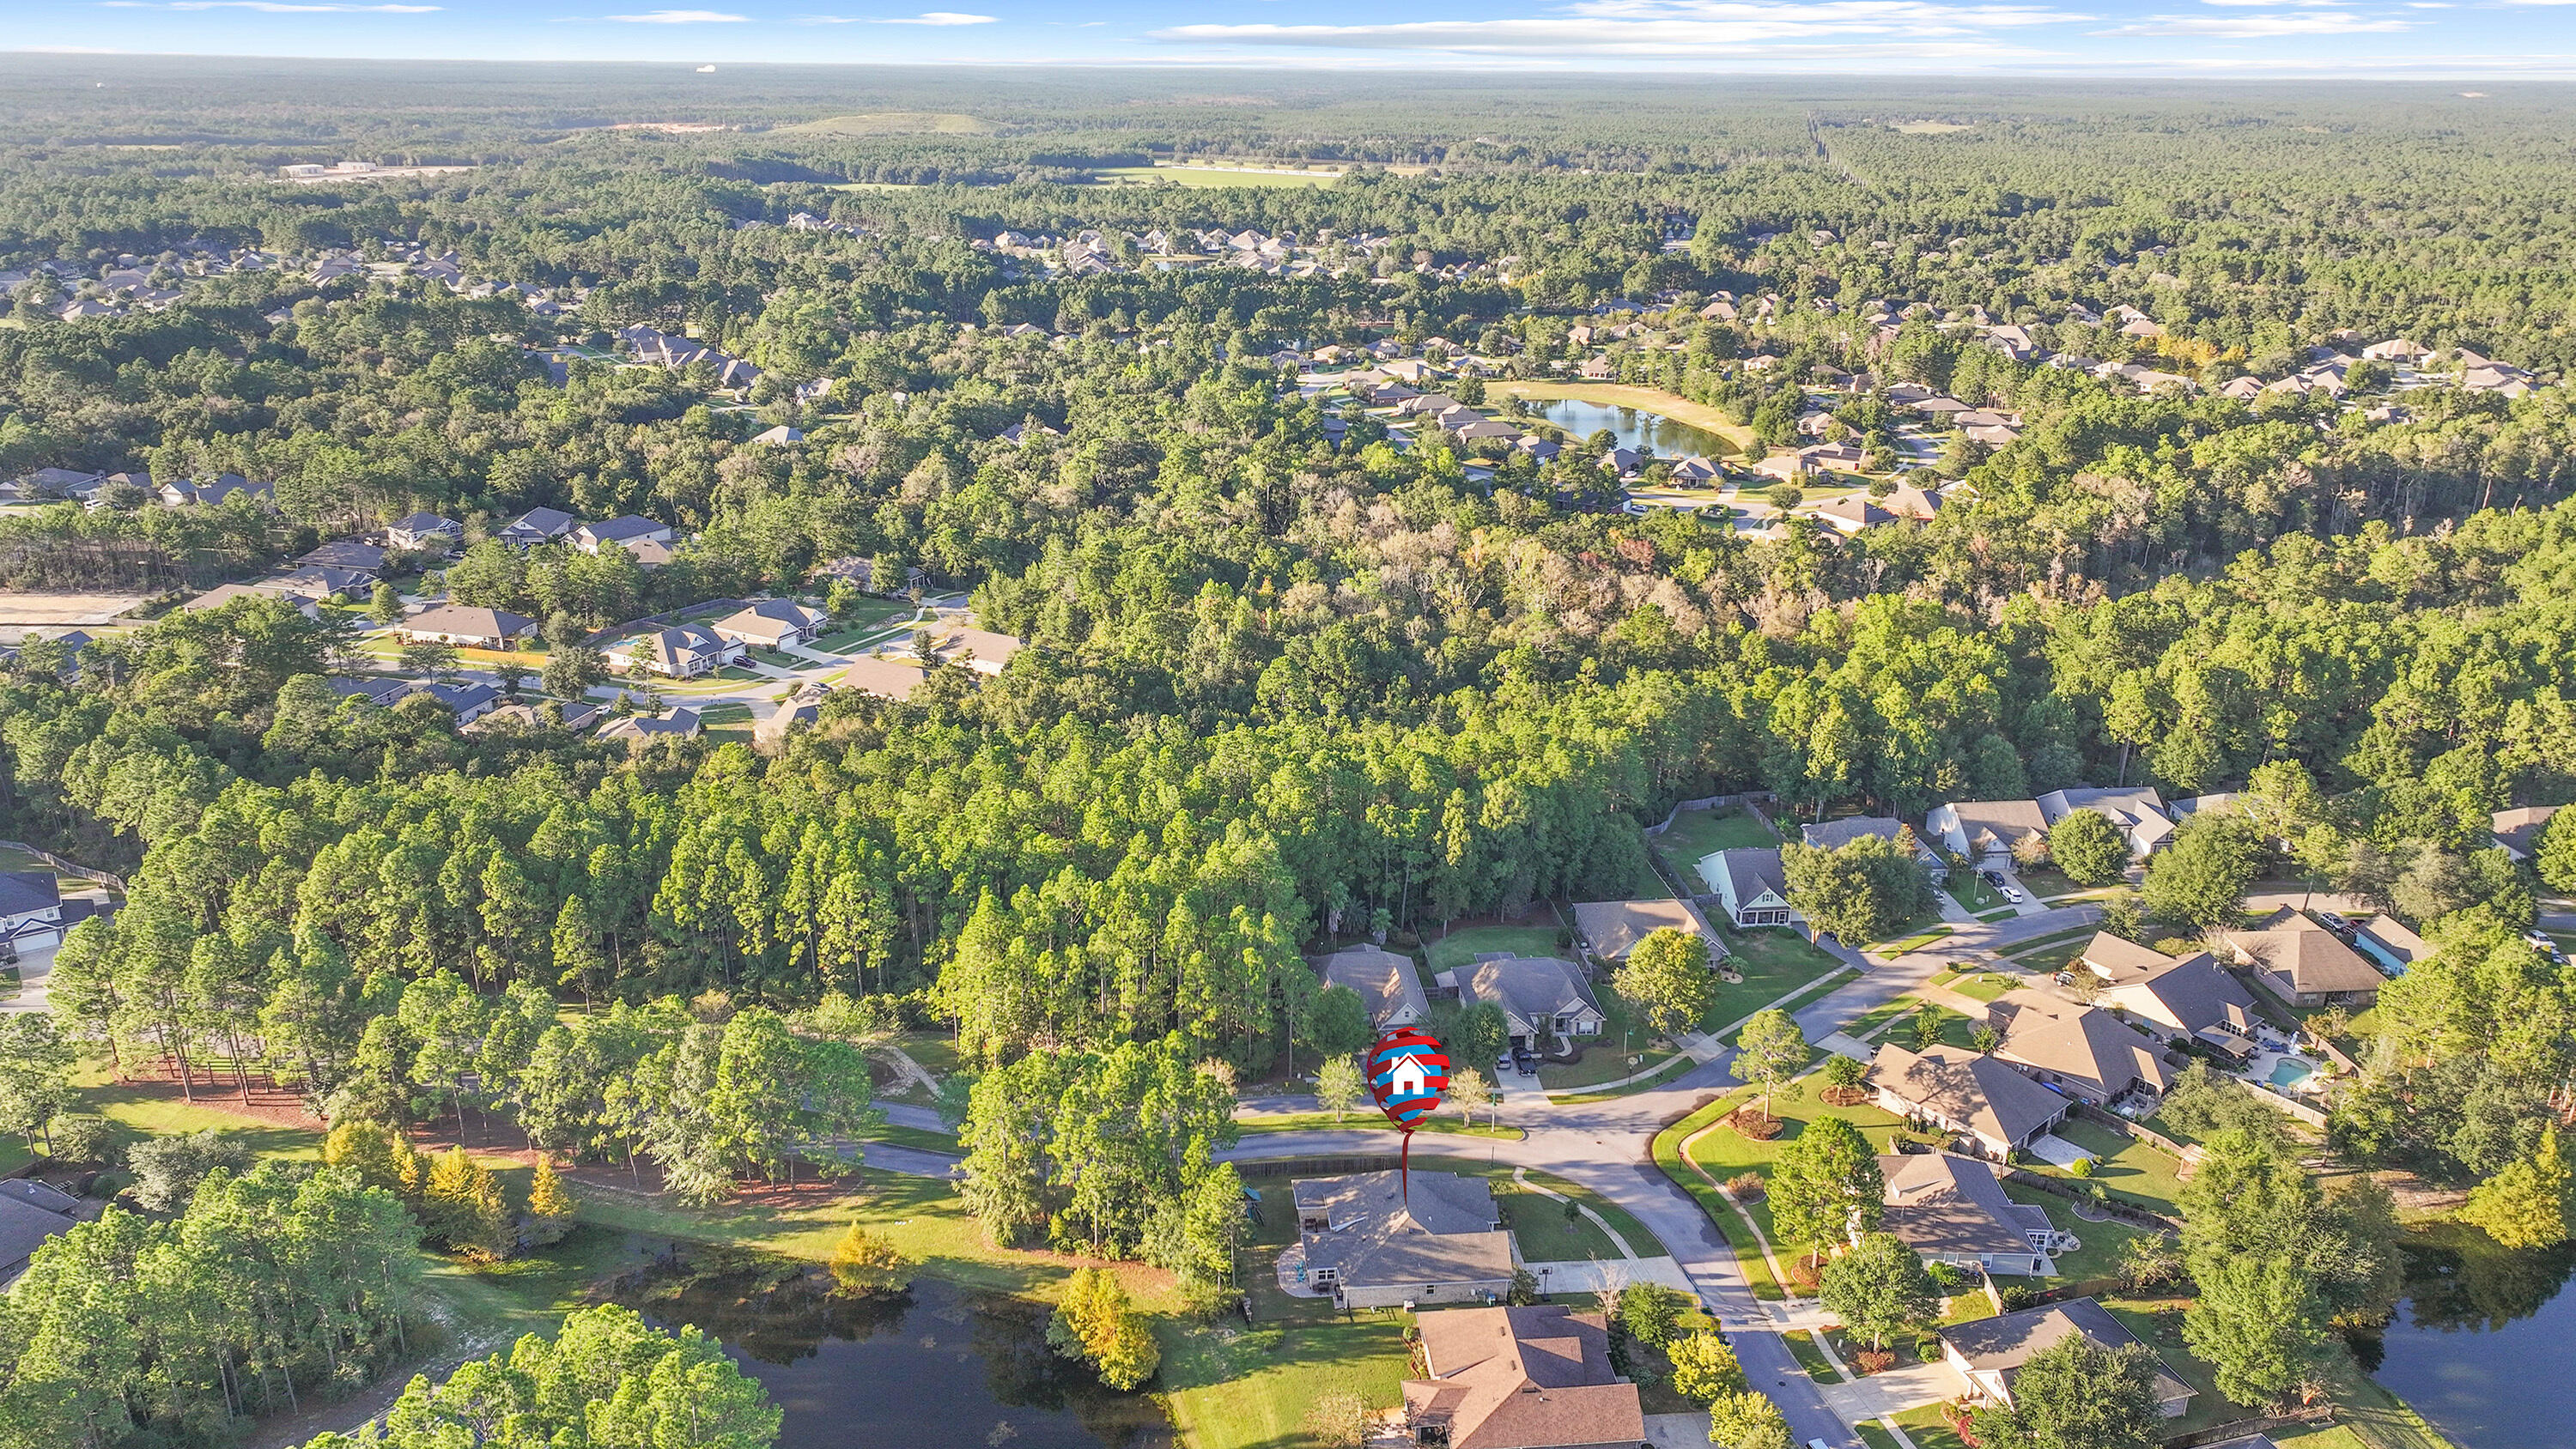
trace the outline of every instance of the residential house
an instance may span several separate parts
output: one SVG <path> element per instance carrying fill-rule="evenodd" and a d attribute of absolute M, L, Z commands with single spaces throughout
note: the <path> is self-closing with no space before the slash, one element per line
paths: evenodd
<path fill-rule="evenodd" d="M 304 616 L 318 622 L 321 616 L 319 597 L 287 590 L 264 589 L 256 585 L 226 584 L 213 588 L 180 606 L 183 612 L 202 612 L 221 608 L 238 598 L 249 597 L 277 599 Z"/>
<path fill-rule="evenodd" d="M 1672 929 L 1707 939 L 1708 933 L 1701 917 L 1685 903 L 1668 897 L 1574 904 L 1573 928 L 1576 939 L 1597 962 L 1613 963 L 1624 961 L 1637 943 L 1657 929 Z M 1723 946 L 1711 939 L 1712 959 L 1725 953 Z"/>
<path fill-rule="evenodd" d="M 407 642 L 434 642 L 499 651 L 509 650 L 536 633 L 536 621 L 510 612 L 491 608 L 444 605 L 417 614 L 397 626 L 397 631 Z"/>
<path fill-rule="evenodd" d="M 1801 826 L 1801 840 L 1806 846 L 1828 850 L 1837 849 L 1861 838 L 1876 837 L 1894 841 L 1907 848 L 1936 884 L 1947 882 L 1947 865 L 1909 826 L 1892 817 L 1869 817 L 1855 816 Z"/>
<path fill-rule="evenodd" d="M 0 872 L 0 959 L 15 960 L 21 951 L 49 948 L 59 944 L 64 926 L 59 882 L 51 870 Z"/>
<path fill-rule="evenodd" d="M 451 712 L 460 726 L 474 723 L 489 715 L 503 701 L 500 693 L 493 685 L 470 681 L 433 681 L 413 684 L 403 698 L 425 696 L 436 700 Z"/>
<path fill-rule="evenodd" d="M 1873 500 L 1883 509 L 1899 518 L 1928 522 L 1936 517 L 1942 501 L 1940 496 L 1908 483 L 1898 483 L 1887 495 Z"/>
<path fill-rule="evenodd" d="M 1917 1053 L 1888 1042 L 1881 1045 L 1863 1080 L 1882 1109 L 1951 1132 L 1975 1149 L 1972 1155 L 2000 1161 L 2047 1132 L 2068 1114 L 2073 1101 L 1990 1055 L 1938 1043 Z"/>
<path fill-rule="evenodd" d="M 805 644 L 818 635 L 829 620 L 823 611 L 781 598 L 758 601 L 715 622 L 710 627 L 719 637 L 749 646 L 776 648 Z"/>
<path fill-rule="evenodd" d="M 697 711 L 681 707 L 662 717 L 636 716 L 612 720 L 598 731 L 597 738 L 604 740 L 626 740 L 631 749 L 638 749 L 661 740 L 697 738 L 703 731 Z"/>
<path fill-rule="evenodd" d="M 2382 913 L 2373 916 L 2357 925 L 2352 943 L 2357 951 L 2390 977 L 2402 975 L 2415 963 L 2431 953 L 2432 948 L 2420 936 L 2393 917 Z"/>
<path fill-rule="evenodd" d="M 261 592 L 283 595 L 300 595 L 324 599 L 351 598 L 371 592 L 381 576 L 377 570 L 326 565 L 306 565 L 282 574 L 252 582 L 244 587 Z"/>
<path fill-rule="evenodd" d="M 2303 914 L 2284 906 L 2252 928 L 2226 932 L 2226 941 L 2261 984 L 2290 1005 L 2303 1008 L 2336 1005 L 2367 1006 L 2373 1002 L 2386 979 L 2379 970 L 2325 928 Z"/>
<path fill-rule="evenodd" d="M 676 678 L 696 678 L 744 661 L 749 653 L 741 643 L 723 638 L 701 624 L 668 626 L 612 645 L 602 653 L 611 665 L 632 671 L 639 669 Z"/>
<path fill-rule="evenodd" d="M 1804 919 L 1790 902 L 1781 853 L 1777 848 L 1739 847 L 1715 852 L 1698 862 L 1698 871 L 1722 903 L 1727 915 L 1739 929 L 1793 925 Z"/>
<path fill-rule="evenodd" d="M 2103 931 L 2090 940 L 2069 969 L 2087 972 L 2100 984 L 2095 1005 L 2124 1013 L 2134 1024 L 2169 1041 L 2197 1040 L 2233 1055 L 2241 1055 L 2249 1044 L 2261 1014 L 2250 992 L 2204 950 L 2177 959 Z"/>
<path fill-rule="evenodd" d="M 1515 1045 L 1537 1050 L 1545 1048 L 1551 1038 L 1562 1042 L 1600 1034 L 1607 1018 L 1581 968 L 1559 958 L 1498 956 L 1483 959 L 1452 973 L 1464 1003 L 1493 1002 L 1505 1014 L 1507 1034 Z"/>
<path fill-rule="evenodd" d="M 2175 800 L 2168 803 L 2168 812 L 2177 825 L 2197 815 L 2236 809 L 2241 796 L 2235 792 L 2221 792 Z"/>
<path fill-rule="evenodd" d="M 582 552 L 595 555 L 609 545 L 625 546 L 631 553 L 638 544 L 649 542 L 667 545 L 673 542 L 676 534 L 670 525 L 635 515 L 624 515 L 604 522 L 582 525 L 572 530 L 569 536 L 574 547 Z"/>
<path fill-rule="evenodd" d="M 523 547 L 554 542 L 575 530 L 580 522 L 573 514 L 557 509 L 540 507 L 529 510 L 503 526 L 497 535 L 504 543 Z"/>
<path fill-rule="evenodd" d="M 483 734 L 508 729 L 532 730 L 557 727 L 574 733 L 585 731 L 605 713 L 605 706 L 585 701 L 561 702 L 549 699 L 533 703 L 521 702 L 498 704 L 464 727 L 468 733 Z"/>
<path fill-rule="evenodd" d="M 273 505 L 274 485 L 270 483 L 252 483 L 241 475 L 227 472 L 205 483 L 183 478 L 162 482 L 155 491 L 164 506 L 219 506 L 238 493 L 247 496 L 256 502 Z"/>
<path fill-rule="evenodd" d="M 2083 1337 L 2109 1352 L 2143 1344 L 2094 1298 L 2088 1297 L 1940 1328 L 1945 1360 L 1967 1383 L 1967 1402 L 2010 1406 L 2013 1383 L 2024 1366 L 2041 1351 L 2072 1337 Z M 2154 1390 L 2163 1418 L 2183 1416 L 2195 1391 L 2177 1377 L 2147 1348 L 2158 1365 Z"/>
<path fill-rule="evenodd" d="M 2136 1095 L 2144 1101 L 2160 1097 L 2173 1082 L 2160 1042 L 2125 1023 L 2109 1011 L 2071 1002 L 2044 992 L 2024 989 L 2008 992 L 1988 1006 L 1988 1025 L 2002 1035 L 1992 1056 L 2024 1072 L 2041 1084 L 2102 1107 Z"/>
<path fill-rule="evenodd" d="M 1847 495 L 1819 504 L 1811 510 L 1814 516 L 1847 535 L 1895 522 L 1896 516 L 1860 495 Z"/>
<path fill-rule="evenodd" d="M 2056 1270 L 2051 1251 L 2057 1235 L 2044 1209 L 2012 1202 L 1986 1161 L 1949 1152 L 1880 1155 L 1878 1162 L 1884 1184 L 1880 1230 L 1893 1234 L 1928 1261 L 1979 1269 L 1989 1274 L 2052 1275 Z"/>
<path fill-rule="evenodd" d="M 389 548 L 405 550 L 437 549 L 444 551 L 462 543 L 463 525 L 456 521 L 425 512 L 417 512 L 389 524 L 386 535 Z"/>
<path fill-rule="evenodd" d="M 2037 802 L 2026 800 L 1962 802 L 1938 806 L 1926 815 L 1926 833 L 1930 840 L 1973 863 L 2009 863 L 2014 849 L 2023 839 L 2045 836 L 2048 824 Z"/>
<path fill-rule="evenodd" d="M 2050 792 L 2036 800 L 2043 819 L 2050 826 L 2077 810 L 2090 809 L 2105 816 L 2120 833 L 2134 858 L 2144 858 L 2168 842 L 2175 828 L 2162 799 L 2155 790 L 2144 786 L 2123 788 L 2074 787 Z"/>
<path fill-rule="evenodd" d="M 933 645 L 942 659 L 988 675 L 999 675 L 1011 659 L 1026 646 L 1017 638 L 971 627 L 954 618 L 932 626 Z"/>
<path fill-rule="evenodd" d="M 1409 1186 L 1397 1171 L 1381 1171 L 1296 1180 L 1291 1186 L 1301 1239 L 1283 1265 L 1301 1273 L 1306 1284 L 1330 1291 L 1338 1308 L 1411 1306 L 1418 1303 L 1494 1301 L 1507 1295 L 1520 1258 L 1483 1178 L 1434 1171 L 1411 1177 Z"/>
<path fill-rule="evenodd" d="M 906 656 L 868 655 L 856 659 L 838 678 L 844 687 L 887 699 L 904 700 L 923 682 L 925 675 L 917 659 Z"/>
<path fill-rule="evenodd" d="M 405 678 L 386 676 L 334 676 L 326 679 L 325 684 L 343 701 L 354 699 L 375 707 L 390 708 L 407 696 L 416 682 Z"/>
<path fill-rule="evenodd" d="M 2226 941 L 2236 955 L 2236 962 L 2254 970 L 2254 980 L 2292 1006 L 2371 1006 L 2389 979 L 2329 930 L 2285 905 L 2249 928 L 2226 933 Z"/>
<path fill-rule="evenodd" d="M 1628 1449 L 1648 1441 L 1638 1388 L 1611 1368 L 1607 1317 L 1554 1304 L 1450 1310 L 1421 1315 L 1417 1328 L 1423 1377 L 1402 1382 L 1404 1426 L 1416 1445 L 1474 1449 Z"/>
<path fill-rule="evenodd" d="M 371 580 L 383 571 L 388 550 L 383 546 L 352 539 L 327 542 L 301 556 L 296 563 L 306 566 L 339 569 L 368 574 Z"/>
<path fill-rule="evenodd" d="M 806 435 L 802 430 L 784 424 L 771 427 L 755 435 L 748 441 L 750 445 L 783 446 L 801 443 Z"/>
<path fill-rule="evenodd" d="M 85 1212 L 82 1200 L 47 1183 L 24 1178 L 0 1181 L 0 1292 L 4 1292 L 26 1270 L 34 1254 L 49 1241 L 95 1213 Z"/>
<path fill-rule="evenodd" d="M 2495 843 L 2516 861 L 2531 859 L 2536 852 L 2539 837 L 2549 820 L 2561 806 L 2516 807 L 2496 812 L 2491 815 L 2491 833 Z"/>
<path fill-rule="evenodd" d="M 829 688 L 820 682 L 809 680 L 779 704 L 774 711 L 754 724 L 753 737 L 756 744 L 774 747 L 782 745 L 796 725 L 813 723 L 819 720 L 821 706 L 829 694 Z"/>
<path fill-rule="evenodd" d="M 1373 1027 L 1381 1032 L 1423 1020 L 1428 1014 L 1429 1002 L 1410 958 L 1370 946 L 1355 946 L 1331 954 L 1316 961 L 1324 985 L 1348 988 L 1357 994 L 1367 1008 Z"/>

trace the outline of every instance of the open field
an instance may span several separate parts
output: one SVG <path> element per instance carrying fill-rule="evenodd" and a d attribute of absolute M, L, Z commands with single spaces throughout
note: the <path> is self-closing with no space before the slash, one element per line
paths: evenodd
<path fill-rule="evenodd" d="M 909 134 L 989 134 L 998 128 L 994 124 L 966 114 L 920 111 L 889 111 L 832 116 L 777 128 L 779 134 L 866 136 Z"/>
<path fill-rule="evenodd" d="M 1573 948 L 1563 942 L 1563 931 L 1552 923 L 1543 925 L 1471 927 L 1426 940 L 1424 950 L 1431 972 L 1439 973 L 1471 964 L 1480 954 L 1507 953 L 1525 956 L 1563 956 Z"/>
<path fill-rule="evenodd" d="M 146 602 L 145 596 L 132 594 L 0 591 L 0 629 L 12 626 L 62 627 L 104 625 Z"/>
<path fill-rule="evenodd" d="M 1301 172 L 1228 167 L 1159 165 L 1155 166 L 1102 168 L 1095 172 L 1105 184 L 1147 184 L 1169 182 L 1188 187 L 1207 188 L 1264 187 L 1310 187 L 1332 185 L 1343 173 L 1336 171 Z"/>

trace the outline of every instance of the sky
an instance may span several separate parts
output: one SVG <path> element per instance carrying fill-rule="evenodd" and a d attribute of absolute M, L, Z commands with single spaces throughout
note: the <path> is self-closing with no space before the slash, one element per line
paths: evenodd
<path fill-rule="evenodd" d="M 862 0 L 359 0 L 7 0 L 0 49 L 277 56 L 650 61 L 698 64 L 791 62 L 1289 66 L 1355 69 L 1563 69 L 1924 75 L 1970 73 L 2482 77 L 2576 76 L 2576 0 L 1042 0 L 948 0 L 969 9 L 925 10 Z"/>

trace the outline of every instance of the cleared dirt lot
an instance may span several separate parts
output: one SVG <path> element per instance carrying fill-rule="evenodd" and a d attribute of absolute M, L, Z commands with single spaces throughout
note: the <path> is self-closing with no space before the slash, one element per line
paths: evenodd
<path fill-rule="evenodd" d="M 0 632 L 27 626 L 62 627 L 106 624 L 146 601 L 146 596 L 127 594 L 0 592 Z"/>

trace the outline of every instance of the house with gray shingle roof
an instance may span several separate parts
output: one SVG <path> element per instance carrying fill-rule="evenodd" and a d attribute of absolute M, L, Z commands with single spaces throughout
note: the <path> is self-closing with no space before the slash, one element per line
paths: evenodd
<path fill-rule="evenodd" d="M 1881 1045 L 1863 1080 L 1882 1109 L 1956 1134 L 1977 1150 L 1972 1154 L 2000 1161 L 2052 1128 L 2067 1115 L 2074 1099 L 2049 1089 L 1991 1055 L 1939 1044 L 1917 1053 L 1889 1043 Z"/>
<path fill-rule="evenodd" d="M 1429 1002 L 1411 958 L 1363 944 L 1335 952 L 1315 962 L 1325 987 L 1339 986 L 1356 992 L 1368 1010 L 1373 1025 L 1379 1032 L 1420 1021 L 1428 1015 Z"/>
<path fill-rule="evenodd" d="M 1393 1307 L 1411 1303 L 1491 1302 L 1507 1294 L 1521 1258 L 1483 1178 L 1435 1172 L 1410 1175 L 1409 1186 L 1397 1171 L 1376 1171 L 1343 1176 L 1300 1179 L 1291 1184 L 1300 1233 L 1298 1266 L 1307 1285 L 1331 1292 L 1339 1308 Z"/>
<path fill-rule="evenodd" d="M 2195 1392 L 2095 1299 L 2089 1297 L 1945 1327 L 1938 1331 L 1944 1347 L 1944 1359 L 1967 1381 L 1970 1402 L 2011 1405 L 2013 1381 L 2028 1362 L 2040 1352 L 2070 1337 L 2081 1336 L 2114 1353 L 2135 1344 L 2157 1363 L 2156 1394 L 2163 1417 L 2183 1416 Z"/>
<path fill-rule="evenodd" d="M 1463 1002 L 1493 1002 L 1504 1011 L 1508 1035 L 1515 1044 L 1536 1050 L 1545 1048 L 1550 1038 L 1566 1041 L 1600 1034 L 1606 1017 L 1581 968 L 1562 959 L 1500 956 L 1480 960 L 1453 973 Z"/>
<path fill-rule="evenodd" d="M 2055 1240 L 2055 1229 L 2043 1209 L 2013 1202 L 1986 1161 L 1946 1152 L 1881 1155 L 1878 1161 L 1884 1185 L 1880 1230 L 1892 1233 L 1927 1260 L 2026 1276 L 2052 1275 L 2057 1271 L 2048 1248 Z"/>

